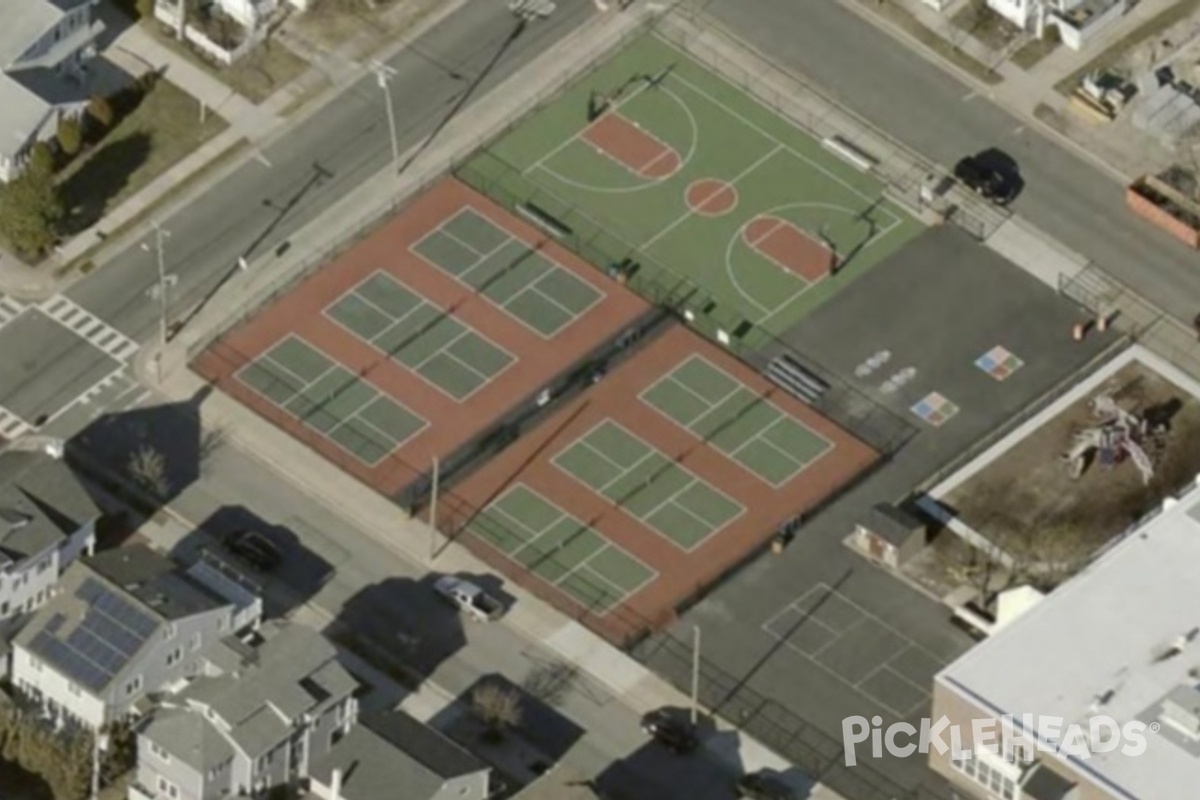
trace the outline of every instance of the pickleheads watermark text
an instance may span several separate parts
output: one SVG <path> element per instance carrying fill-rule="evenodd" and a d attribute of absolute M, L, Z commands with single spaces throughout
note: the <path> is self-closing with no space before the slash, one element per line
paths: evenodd
<path fill-rule="evenodd" d="M 1027 761 L 1037 752 L 1053 753 L 1085 759 L 1094 754 L 1119 750 L 1125 756 L 1140 756 L 1147 747 L 1146 732 L 1157 733 L 1160 724 L 1134 720 L 1121 725 L 1109 716 L 1095 716 L 1082 723 L 1067 723 L 1063 718 L 1026 714 L 1017 717 L 1007 714 L 998 718 L 972 719 L 969 725 L 953 724 L 944 716 L 937 720 L 921 719 L 919 728 L 907 722 L 898 722 L 884 728 L 882 717 L 853 716 L 843 719 L 842 727 L 846 766 L 855 766 L 858 755 L 857 746 L 869 740 L 871 757 L 882 758 L 885 752 L 894 757 L 907 757 L 916 753 L 929 754 L 931 750 L 955 760 L 968 760 L 975 754 L 985 753 L 1013 761 Z"/>

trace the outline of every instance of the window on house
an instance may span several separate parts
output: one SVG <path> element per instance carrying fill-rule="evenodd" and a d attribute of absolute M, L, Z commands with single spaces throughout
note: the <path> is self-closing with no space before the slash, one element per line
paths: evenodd
<path fill-rule="evenodd" d="M 79 696 L 81 693 L 80 687 L 74 682 L 70 680 L 67 687 L 69 693 L 75 696 Z"/>
<path fill-rule="evenodd" d="M 1019 800 L 1015 781 L 987 764 L 971 758 L 964 759 L 953 759 L 951 763 L 954 768 L 971 778 L 992 796 L 1006 800 Z"/>
<path fill-rule="evenodd" d="M 40 672 L 42 669 L 42 663 L 37 658 L 30 656 L 29 659 L 29 664 L 31 669 L 36 672 Z"/>
<path fill-rule="evenodd" d="M 125 689 L 127 695 L 131 695 L 141 690 L 142 686 L 142 676 L 138 675 L 129 681 L 126 685 Z"/>
<path fill-rule="evenodd" d="M 175 637 L 177 633 L 177 631 L 175 623 L 169 623 L 164 630 L 164 639 L 169 640 Z"/>
<path fill-rule="evenodd" d="M 202 633 L 198 631 L 193 634 L 191 642 L 191 650 L 194 652 L 200 649 L 202 642 Z"/>
<path fill-rule="evenodd" d="M 167 666 L 172 666 L 180 661 L 182 657 L 183 651 L 182 647 L 177 647 L 168 654 L 166 660 Z"/>
<path fill-rule="evenodd" d="M 157 781 L 157 786 L 160 794 L 164 794 L 170 798 L 179 798 L 179 790 L 177 786 L 170 781 L 159 775 Z"/>
<path fill-rule="evenodd" d="M 150 742 L 149 748 L 153 754 L 165 763 L 170 763 L 170 756 L 168 752 L 156 743 Z"/>
<path fill-rule="evenodd" d="M 37 573 L 41 574 L 47 570 L 50 566 L 51 558 L 48 557 L 39 562 L 36 568 Z"/>

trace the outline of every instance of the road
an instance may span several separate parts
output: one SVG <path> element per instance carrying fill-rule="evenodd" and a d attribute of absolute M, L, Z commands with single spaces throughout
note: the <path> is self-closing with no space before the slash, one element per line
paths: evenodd
<path fill-rule="evenodd" d="M 794 0 L 713 0 L 708 8 L 724 25 L 786 68 L 802 75 L 849 108 L 923 155 L 949 167 L 963 156 L 994 146 L 1015 157 L 1027 184 L 1013 209 L 1073 249 L 1086 256 L 1173 315 L 1190 322 L 1200 307 L 1200 257 L 1125 211 L 1121 187 L 1080 156 L 988 101 L 979 93 L 845 7 L 859 0 L 808 0 L 800 13 Z"/>

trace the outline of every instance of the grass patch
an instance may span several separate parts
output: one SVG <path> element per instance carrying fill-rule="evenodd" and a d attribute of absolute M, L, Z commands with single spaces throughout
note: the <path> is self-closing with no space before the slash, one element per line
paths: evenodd
<path fill-rule="evenodd" d="M 877 14 L 936 52 L 940 56 L 977 79 L 990 85 L 996 85 L 1003 79 L 986 65 L 956 47 L 928 28 L 917 19 L 905 8 L 889 0 L 856 0 L 859 4 L 872 13 Z"/>
<path fill-rule="evenodd" d="M 70 228 L 76 231 L 88 227 L 227 127 L 227 123 L 214 113 L 208 113 L 202 125 L 199 119 L 199 106 L 196 100 L 164 78 L 154 83 L 136 108 L 110 131 L 96 147 L 70 164 L 60 176 L 65 202 L 71 214 Z"/>
<path fill-rule="evenodd" d="M 308 63 L 294 53 L 282 43 L 269 38 L 261 43 L 232 65 L 226 66 L 204 58 L 191 47 L 181 42 L 172 33 L 164 31 L 162 24 L 152 21 L 149 25 L 156 39 L 165 46 L 207 72 L 241 96 L 256 104 L 263 102 L 279 89 L 293 81 L 307 70 Z"/>
<path fill-rule="evenodd" d="M 951 16 L 950 21 L 961 30 L 977 39 L 986 46 L 996 51 L 1002 51 L 1014 42 L 1020 32 L 1014 25 L 986 5 L 986 0 L 970 0 Z"/>
<path fill-rule="evenodd" d="M 1074 72 L 1055 84 L 1055 90 L 1065 96 L 1069 96 L 1088 74 L 1109 69 L 1129 50 L 1154 36 L 1163 30 L 1193 14 L 1200 6 L 1200 0 L 1178 0 L 1173 4 L 1131 31 Z"/>
<path fill-rule="evenodd" d="M 1049 27 L 1042 39 L 1032 39 L 1017 50 L 1011 58 L 1012 62 L 1022 70 L 1029 71 L 1043 59 L 1058 48 L 1062 43 L 1056 27 Z"/>

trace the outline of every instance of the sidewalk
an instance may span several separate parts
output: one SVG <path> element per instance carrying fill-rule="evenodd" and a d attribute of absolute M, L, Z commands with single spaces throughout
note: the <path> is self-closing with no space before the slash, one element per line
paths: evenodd
<path fill-rule="evenodd" d="M 428 563 L 431 531 L 422 521 L 405 517 L 400 509 L 229 398 L 214 392 L 201 409 L 205 425 L 229 431 L 231 441 L 289 479 L 307 493 L 369 531 L 374 531 L 379 541 L 415 564 Z M 452 157 L 474 145 L 482 132 L 503 124 L 522 101 L 530 103 L 587 58 L 588 51 L 605 48 L 637 25 L 644 9 L 600 16 L 557 44 L 529 68 L 496 89 L 455 119 L 409 169 L 403 190 L 413 191 L 441 174 Z M 508 584 L 517 601 L 505 621 L 529 640 L 542 642 L 601 681 L 638 714 L 666 705 L 681 706 L 691 702 L 667 683 L 582 626 L 549 607 L 517 586 Z M 235 277 L 224 291 L 227 298 L 240 298 L 243 306 L 253 306 L 256 297 L 274 290 L 311 259 L 319 256 L 330 241 L 398 198 L 394 176 L 383 172 L 294 236 L 292 249 L 284 257 L 263 259 Z M 194 396 L 205 384 L 187 368 L 187 350 L 238 309 L 214 305 L 200 312 L 193 324 L 161 353 L 164 381 L 156 385 L 154 361 L 161 356 L 154 348 L 144 348 L 135 365 L 142 381 L 158 390 L 167 402 Z M 740 769 L 791 770 L 791 765 L 755 741 L 741 735 L 740 752 L 714 754 Z M 442 542 L 434 567 L 445 572 L 490 571 L 458 544 Z M 405 702 L 415 713 L 428 717 L 448 703 L 446 694 L 431 686 Z M 820 786 L 808 796 L 822 800 L 840 800 L 839 796 Z"/>
<path fill-rule="evenodd" d="M 155 69 L 228 122 L 230 126 L 170 168 L 96 223 L 59 247 L 54 258 L 33 269 L 8 258 L 0 258 L 0 292 L 27 301 L 41 301 L 63 290 L 81 275 L 76 271 L 63 274 L 61 268 L 92 252 L 91 261 L 99 267 L 149 230 L 149 220 L 111 240 L 106 234 L 120 229 L 160 203 L 183 183 L 209 170 L 181 195 L 158 207 L 158 217 L 169 217 L 243 165 L 248 158 L 302 120 L 318 112 L 368 71 L 357 59 L 365 45 L 353 38 L 335 50 L 320 49 L 283 29 L 276 34 L 281 41 L 311 63 L 308 70 L 290 84 L 277 90 L 265 103 L 257 106 L 187 59 L 159 43 L 142 25 L 132 24 L 115 40 L 105 55 L 134 75 Z M 420 19 L 376 56 L 384 62 L 462 6 L 469 0 L 413 0 L 389 11 L 388 24 L 403 27 L 405 19 Z M 298 102 L 311 96 L 300 115 L 289 115 Z"/>

